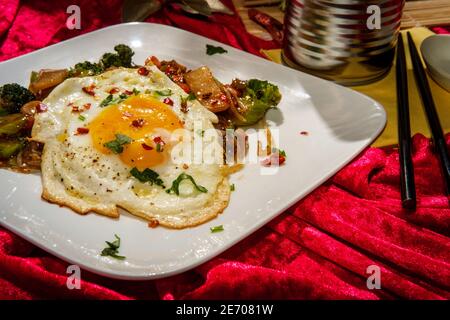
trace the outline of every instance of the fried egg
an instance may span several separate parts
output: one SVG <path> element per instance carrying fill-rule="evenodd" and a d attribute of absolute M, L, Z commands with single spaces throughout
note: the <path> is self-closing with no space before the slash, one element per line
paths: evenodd
<path fill-rule="evenodd" d="M 81 214 L 94 212 L 111 217 L 119 217 L 121 207 L 132 214 L 167 227 L 182 228 L 200 224 L 218 215 L 229 203 L 230 189 L 222 161 L 221 138 L 213 128 L 213 123 L 217 122 L 217 117 L 194 99 L 190 99 L 187 94 L 154 66 L 137 69 L 120 68 L 108 71 L 97 76 L 67 79 L 52 91 L 43 102 L 47 110 L 36 114 L 31 139 L 44 143 L 41 168 L 43 185 L 42 197 L 50 202 L 69 207 Z M 181 142 L 196 138 L 199 123 L 203 133 L 206 129 L 210 139 L 201 139 L 201 144 L 205 144 L 201 151 L 203 157 L 212 157 L 215 161 L 186 161 L 187 148 L 183 148 L 175 152 Z M 147 169 L 157 176 L 157 180 L 140 179 L 136 172 L 143 174 Z M 174 181 L 179 192 L 173 192 Z M 179 179 L 187 176 L 193 179 Z"/>

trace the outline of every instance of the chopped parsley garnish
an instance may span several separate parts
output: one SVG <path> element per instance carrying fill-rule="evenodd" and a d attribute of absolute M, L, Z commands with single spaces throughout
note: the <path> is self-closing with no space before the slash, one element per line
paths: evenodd
<path fill-rule="evenodd" d="M 235 191 L 235 184 L 231 184 L 230 187 L 230 191 Z"/>
<path fill-rule="evenodd" d="M 130 171 L 130 174 L 138 180 L 143 183 L 149 182 L 152 186 L 154 184 L 162 187 L 165 188 L 162 179 L 159 178 L 159 174 L 156 172 L 148 168 L 144 169 L 142 172 L 140 171 L 135 167 Z"/>
<path fill-rule="evenodd" d="M 140 93 L 140 91 L 135 88 L 133 88 L 133 91 L 132 91 L 134 95 L 139 95 Z"/>
<path fill-rule="evenodd" d="M 219 225 L 219 226 L 212 227 L 210 228 L 211 232 L 211 233 L 215 233 L 219 232 L 224 231 L 223 225 Z"/>
<path fill-rule="evenodd" d="M 105 107 L 112 104 L 116 104 L 121 102 L 125 100 L 128 96 L 125 94 L 120 94 L 118 97 L 114 98 L 112 94 L 109 94 L 100 104 L 99 106 L 101 107 Z"/>
<path fill-rule="evenodd" d="M 77 118 L 81 121 L 85 121 L 86 119 L 86 117 L 82 115 L 81 115 Z"/>
<path fill-rule="evenodd" d="M 109 256 L 116 259 L 123 260 L 127 257 L 118 255 L 118 250 L 120 247 L 120 243 L 121 241 L 119 237 L 115 234 L 114 237 L 115 235 L 116 240 L 112 241 L 114 242 L 105 241 L 108 247 L 104 248 L 101 253 L 101 256 Z"/>
<path fill-rule="evenodd" d="M 131 138 L 125 135 L 118 133 L 116 134 L 115 135 L 116 139 L 108 142 L 103 145 L 116 154 L 119 154 L 123 152 L 123 145 L 128 144 L 132 142 Z"/>
<path fill-rule="evenodd" d="M 156 151 L 158 152 L 162 152 L 163 151 L 162 148 L 161 143 L 157 143 L 156 146 Z"/>
<path fill-rule="evenodd" d="M 180 183 L 184 180 L 190 180 L 191 182 L 194 186 L 199 192 L 206 193 L 208 190 L 204 187 L 200 185 L 197 185 L 193 177 L 185 173 L 181 173 L 177 178 L 177 179 L 172 182 L 172 185 L 170 189 L 166 190 L 167 193 L 174 193 L 179 196 L 179 187 Z"/>
<path fill-rule="evenodd" d="M 170 89 L 166 89 L 164 90 L 159 90 L 155 91 L 158 95 L 163 96 L 168 96 L 172 95 L 172 91 Z"/>
<path fill-rule="evenodd" d="M 113 95 L 111 94 L 109 94 L 100 104 L 99 106 L 102 107 L 104 107 L 112 103 L 113 99 Z"/>
<path fill-rule="evenodd" d="M 199 136 L 204 137 L 205 130 L 199 129 L 195 132 L 199 135 Z"/>
<path fill-rule="evenodd" d="M 206 54 L 208 55 L 221 54 L 229 52 L 223 48 L 219 46 L 215 46 L 207 44 L 206 47 Z"/>
<path fill-rule="evenodd" d="M 186 96 L 184 97 L 180 95 L 181 102 L 182 106 L 184 104 L 187 108 L 187 102 L 190 101 L 195 100 L 196 98 L 195 96 L 192 92 L 190 93 Z"/>

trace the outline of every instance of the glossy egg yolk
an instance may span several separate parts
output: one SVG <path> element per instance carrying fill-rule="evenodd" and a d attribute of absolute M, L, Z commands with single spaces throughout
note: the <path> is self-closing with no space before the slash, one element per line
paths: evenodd
<path fill-rule="evenodd" d="M 169 149 L 167 134 L 183 126 L 181 121 L 169 106 L 151 97 L 139 96 L 133 96 L 118 105 L 107 106 L 89 125 L 89 132 L 91 136 L 94 147 L 103 154 L 111 154 L 114 152 L 104 144 L 117 139 L 115 134 L 122 134 L 132 139 L 132 143 L 122 144 L 123 151 L 117 154 L 125 164 L 131 167 L 136 167 L 140 170 L 160 165 L 167 161 Z"/>

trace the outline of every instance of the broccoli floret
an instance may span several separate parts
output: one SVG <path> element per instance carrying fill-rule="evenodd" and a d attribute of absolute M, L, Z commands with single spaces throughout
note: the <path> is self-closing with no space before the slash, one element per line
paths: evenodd
<path fill-rule="evenodd" d="M 102 57 L 100 61 L 104 69 L 111 67 L 132 67 L 132 57 L 134 53 L 131 48 L 123 44 L 119 44 L 114 47 L 114 50 L 118 53 L 105 53 Z"/>
<path fill-rule="evenodd" d="M 250 125 L 256 123 L 264 116 L 267 110 L 278 105 L 281 99 L 281 94 L 277 86 L 270 83 L 269 82 L 256 79 L 252 79 L 245 82 L 245 84 L 242 95 L 239 99 L 239 109 L 238 107 L 239 116 L 232 120 L 236 125 Z"/>
<path fill-rule="evenodd" d="M 119 44 L 114 47 L 115 53 L 105 53 L 102 57 L 98 63 L 94 63 L 87 61 L 77 63 L 74 67 L 69 70 L 69 77 L 80 76 L 90 76 L 99 74 L 103 72 L 107 69 L 111 67 L 127 67 L 129 68 L 133 66 L 132 61 L 132 57 L 134 53 L 131 48 L 123 44 Z"/>
<path fill-rule="evenodd" d="M 69 77 L 78 76 L 90 76 L 98 74 L 104 71 L 101 65 L 97 63 L 93 63 L 88 61 L 83 61 L 85 62 L 78 63 L 72 68 L 69 71 Z"/>
<path fill-rule="evenodd" d="M 0 87 L 0 115 L 10 114 L 19 112 L 21 107 L 26 103 L 36 99 L 35 95 L 27 89 L 15 83 L 10 84 L 6 84 Z"/>
<path fill-rule="evenodd" d="M 244 92 L 244 96 L 249 95 L 252 99 L 256 99 L 271 106 L 275 106 L 279 103 L 281 99 L 281 95 L 277 86 L 272 84 L 267 81 L 264 81 L 256 79 L 251 79 L 247 81 L 247 86 Z"/>

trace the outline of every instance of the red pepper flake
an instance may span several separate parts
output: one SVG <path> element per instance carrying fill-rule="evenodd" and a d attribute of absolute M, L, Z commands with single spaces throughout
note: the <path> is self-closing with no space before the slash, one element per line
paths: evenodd
<path fill-rule="evenodd" d="M 144 67 L 140 67 L 139 69 L 138 67 L 138 71 L 139 75 L 146 76 L 149 74 L 149 70 L 148 69 Z"/>
<path fill-rule="evenodd" d="M 154 148 L 150 146 L 145 143 L 140 144 L 142 145 L 143 149 L 148 150 L 149 150 L 149 151 L 154 149 Z"/>
<path fill-rule="evenodd" d="M 115 94 L 119 92 L 119 88 L 115 87 L 114 87 L 109 90 L 109 94 Z"/>
<path fill-rule="evenodd" d="M 163 148 L 165 144 L 165 143 L 161 138 L 161 137 L 157 136 L 159 137 L 156 137 L 152 140 L 155 142 L 156 146 L 156 151 L 159 152 L 163 152 Z"/>
<path fill-rule="evenodd" d="M 36 107 L 36 111 L 37 113 L 41 113 L 46 112 L 48 108 L 47 109 L 47 105 L 43 103 L 39 103 Z"/>
<path fill-rule="evenodd" d="M 148 227 L 152 228 L 156 228 L 159 224 L 159 221 L 155 219 L 153 219 L 149 221 L 148 226 Z"/>
<path fill-rule="evenodd" d="M 126 91 L 125 89 L 124 94 L 128 95 L 132 95 L 133 93 L 133 91 L 127 90 Z"/>
<path fill-rule="evenodd" d="M 284 163 L 286 159 L 283 155 L 279 155 L 278 153 L 273 153 L 268 157 L 261 161 L 261 165 L 268 167 L 278 164 L 280 166 Z"/>
<path fill-rule="evenodd" d="M 165 143 L 160 136 L 158 136 L 154 138 L 153 141 L 157 144 L 162 144 L 164 145 Z"/>
<path fill-rule="evenodd" d="M 145 124 L 145 120 L 143 119 L 136 119 L 131 122 L 133 123 L 131 123 L 133 127 L 140 128 Z"/>
<path fill-rule="evenodd" d="M 83 135 L 89 133 L 89 128 L 82 127 L 78 127 L 80 128 L 77 128 L 77 133 L 75 134 L 79 135 Z"/>
<path fill-rule="evenodd" d="M 91 103 L 87 103 L 83 105 L 83 109 L 85 110 L 89 110 L 91 107 Z"/>
<path fill-rule="evenodd" d="M 173 106 L 174 103 L 172 99 L 168 97 L 167 97 L 163 100 L 163 104 L 164 103 L 168 105 Z"/>
<path fill-rule="evenodd" d="M 184 83 L 177 83 L 186 93 L 190 93 L 191 91 L 190 87 L 186 84 Z"/>
<path fill-rule="evenodd" d="M 77 113 L 75 112 L 80 112 L 80 110 L 78 106 L 74 105 L 72 105 L 72 112 Z"/>
<path fill-rule="evenodd" d="M 307 131 L 302 131 L 301 130 L 300 135 L 308 136 L 309 134 L 309 132 Z"/>
<path fill-rule="evenodd" d="M 95 96 L 94 87 L 95 89 L 95 84 L 91 84 L 91 85 L 87 87 L 83 87 L 82 90 L 87 94 L 93 96 Z"/>

